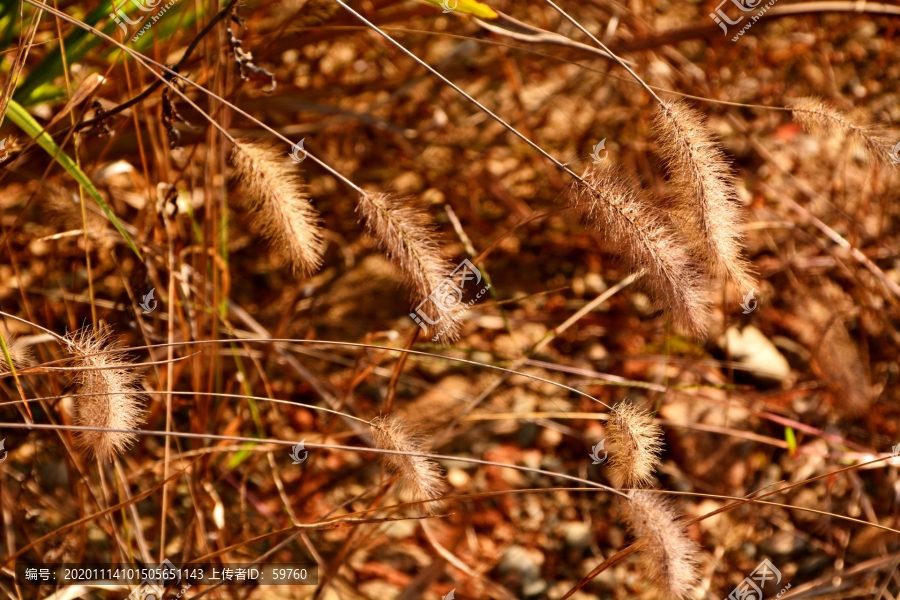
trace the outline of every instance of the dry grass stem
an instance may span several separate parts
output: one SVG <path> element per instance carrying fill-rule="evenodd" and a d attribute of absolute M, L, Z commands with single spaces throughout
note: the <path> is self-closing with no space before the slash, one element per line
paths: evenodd
<path fill-rule="evenodd" d="M 301 176 L 286 154 L 265 143 L 239 139 L 232 154 L 237 175 L 243 183 L 248 204 L 253 211 L 255 222 L 261 226 L 263 235 L 268 239 L 274 251 L 291 264 L 295 273 L 312 274 L 321 266 L 324 245 L 319 215 L 312 205 Z"/>

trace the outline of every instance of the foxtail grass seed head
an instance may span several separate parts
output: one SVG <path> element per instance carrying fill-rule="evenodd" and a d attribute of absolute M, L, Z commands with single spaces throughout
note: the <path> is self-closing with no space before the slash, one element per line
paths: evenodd
<path fill-rule="evenodd" d="M 406 493 L 416 501 L 434 500 L 440 497 L 443 489 L 443 474 L 438 464 L 426 457 L 395 454 L 382 454 L 383 459 L 390 472 L 399 475 Z M 410 430 L 408 426 L 395 417 L 378 417 L 371 422 L 371 430 L 377 448 L 414 454 L 420 454 L 425 452 L 421 438 Z"/>
<path fill-rule="evenodd" d="M 713 276 L 728 278 L 743 291 L 755 286 L 750 263 L 742 256 L 743 240 L 741 229 L 742 216 L 733 175 L 725 160 L 725 156 L 702 115 L 683 101 L 677 99 L 656 108 L 652 124 L 658 140 L 660 154 L 668 172 L 671 195 L 672 217 L 692 245 L 692 250 Z"/>
<path fill-rule="evenodd" d="M 6 335 L 5 341 L 12 364 L 16 371 L 31 365 L 33 362 L 33 357 L 30 347 L 26 346 L 22 340 L 13 336 Z M 10 373 L 10 366 L 5 355 L 0 351 L 0 374 Z"/>
<path fill-rule="evenodd" d="M 609 468 L 612 479 L 618 486 L 626 488 L 644 487 L 651 483 L 653 474 L 660 462 L 660 455 L 663 445 L 661 428 L 653 422 L 653 418 L 649 411 L 641 408 L 626 400 L 615 406 L 607 428 L 607 437 L 610 442 Z"/>
<path fill-rule="evenodd" d="M 861 118 L 851 116 L 839 110 L 829 103 L 817 97 L 806 97 L 798 100 L 788 107 L 792 112 L 793 119 L 811 134 L 825 136 L 844 136 L 854 146 L 863 151 L 868 158 L 885 165 L 894 164 L 892 157 L 894 151 L 890 137 L 886 129 L 863 122 Z"/>
<path fill-rule="evenodd" d="M 856 345 L 840 317 L 835 315 L 828 319 L 822 319 L 819 323 L 819 339 L 812 352 L 814 367 L 842 401 L 840 408 L 848 413 L 860 415 L 870 406 L 873 400 L 869 377 Z"/>
<path fill-rule="evenodd" d="M 144 422 L 144 412 L 141 406 L 138 383 L 141 377 L 132 372 L 133 364 L 126 353 L 115 351 L 115 343 L 109 343 L 105 336 L 96 337 L 90 327 L 66 335 L 67 349 L 75 358 L 73 365 L 80 370 L 77 376 L 76 425 L 114 429 L 138 429 Z M 115 432 L 83 431 L 76 434 L 76 445 L 89 455 L 109 460 L 127 450 L 136 439 L 134 434 Z"/>
<path fill-rule="evenodd" d="M 637 490 L 630 492 L 628 500 L 624 501 L 622 517 L 638 548 L 640 564 L 647 578 L 661 595 L 668 599 L 687 599 L 699 580 L 700 546 L 686 535 L 683 524 L 678 521 L 676 512 L 669 501 L 658 493 Z"/>
<path fill-rule="evenodd" d="M 273 250 L 291 265 L 294 273 L 311 274 L 318 270 L 321 265 L 324 246 L 320 219 L 310 200 L 307 189 L 297 168 L 283 153 L 267 143 L 238 139 L 232 155 L 238 177 L 243 182 L 245 197 L 254 215 L 255 222 L 261 226 L 263 236 L 268 239 Z"/>
<path fill-rule="evenodd" d="M 603 238 L 609 238 L 614 248 L 630 270 L 646 273 L 640 280 L 658 306 L 670 313 L 677 328 L 698 339 L 705 334 L 709 312 L 705 279 L 666 214 L 660 210 L 647 192 L 643 190 L 619 168 L 602 164 L 588 166 L 582 176 L 588 186 L 576 182 L 571 189 L 569 205 L 575 209 L 583 223 L 592 228 Z"/>
<path fill-rule="evenodd" d="M 405 285 L 413 292 L 418 312 L 429 325 L 430 335 L 437 335 L 439 343 L 446 344 L 458 339 L 460 331 L 459 319 L 460 307 L 449 295 L 454 293 L 444 283 L 455 267 L 452 263 L 443 257 L 435 240 L 435 228 L 426 212 L 412 204 L 411 199 L 394 197 L 388 194 L 364 192 L 360 197 L 357 211 L 364 220 L 368 234 L 375 239 L 391 261 L 399 268 Z"/>
<path fill-rule="evenodd" d="M 62 188 L 44 186 L 45 205 L 50 223 L 54 226 L 65 231 L 81 230 L 82 237 L 86 228 L 87 236 L 92 243 L 105 249 L 110 249 L 114 244 L 119 235 L 111 228 L 109 220 L 90 203 L 85 203 L 83 216 L 78 194 Z"/>

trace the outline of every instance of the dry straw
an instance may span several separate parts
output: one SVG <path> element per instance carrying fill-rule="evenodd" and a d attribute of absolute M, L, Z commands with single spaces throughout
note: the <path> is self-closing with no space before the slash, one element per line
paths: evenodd
<path fill-rule="evenodd" d="M 453 299 L 442 295 L 443 283 L 453 270 L 453 265 L 443 257 L 435 240 L 435 229 L 427 213 L 413 205 L 410 198 L 398 198 L 387 194 L 363 192 L 356 211 L 364 218 L 369 235 L 376 239 L 391 261 L 400 269 L 404 282 L 413 292 L 416 306 L 424 301 L 420 309 L 425 314 L 432 335 L 438 335 L 441 343 L 452 342 L 459 337 L 458 308 Z"/>
<path fill-rule="evenodd" d="M 441 469 L 434 461 L 422 456 L 411 456 L 403 454 L 382 454 L 389 471 L 400 476 L 402 484 L 409 495 L 416 501 L 434 500 L 440 497 L 443 487 L 443 475 Z M 425 452 L 421 438 L 410 431 L 408 427 L 395 417 L 378 417 L 370 423 L 376 448 L 413 454 L 420 454 Z"/>
<path fill-rule="evenodd" d="M 285 154 L 269 144 L 247 140 L 237 140 L 233 153 L 233 159 L 237 175 L 243 183 L 249 206 L 253 211 L 255 222 L 261 226 L 263 235 L 268 239 L 274 251 L 291 264 L 295 273 L 311 274 L 321 266 L 324 246 L 319 215 L 312 205 L 301 175 Z"/>
<path fill-rule="evenodd" d="M 754 286 L 749 263 L 742 255 L 741 213 L 733 176 L 722 152 L 702 114 L 680 100 L 663 103 L 655 111 L 653 124 L 658 140 L 660 153 L 669 175 L 671 195 L 672 216 L 692 245 L 692 249 L 713 275 L 731 280 L 742 290 L 748 290 Z"/>
<path fill-rule="evenodd" d="M 585 224 L 594 228 L 602 237 L 611 239 L 614 251 L 618 253 L 633 272 L 645 272 L 642 282 L 651 294 L 659 307 L 669 311 L 677 328 L 699 338 L 705 333 L 708 315 L 705 281 L 669 218 L 652 200 L 649 194 L 642 189 L 618 167 L 589 165 L 582 176 L 588 185 L 574 184 L 568 201 Z"/>
<path fill-rule="evenodd" d="M 627 488 L 647 486 L 652 480 L 652 475 L 660 462 L 660 455 L 663 445 L 661 428 L 653 422 L 653 418 L 649 412 L 627 401 L 623 401 L 616 406 L 612 413 L 608 428 L 608 436 L 610 444 L 609 472 L 617 486 Z"/>
<path fill-rule="evenodd" d="M 891 163 L 890 159 L 892 150 L 891 143 L 888 136 L 881 128 L 862 122 L 861 118 L 851 117 L 820 98 L 809 97 L 799 99 L 790 106 L 794 120 L 810 133 L 827 136 L 846 136 L 851 143 L 863 150 L 870 160 L 875 160 L 886 165 Z"/>
<path fill-rule="evenodd" d="M 678 522 L 678 516 L 669 501 L 657 493 L 645 491 L 632 491 L 624 505 L 622 517 L 637 546 L 643 571 L 657 590 L 666 598 L 687 598 L 698 582 L 699 545 L 685 534 L 684 525 Z"/>
<path fill-rule="evenodd" d="M 126 353 L 114 351 L 117 345 L 108 342 L 105 336 L 96 337 L 91 328 L 84 328 L 66 335 L 67 350 L 75 356 L 74 366 L 79 370 L 77 378 L 76 424 L 80 426 L 116 429 L 136 429 L 142 425 L 144 412 L 141 407 L 138 384 L 140 376 L 132 372 L 133 365 Z M 134 434 L 116 432 L 82 431 L 76 435 L 76 444 L 88 454 L 109 460 L 127 450 L 136 438 Z"/>

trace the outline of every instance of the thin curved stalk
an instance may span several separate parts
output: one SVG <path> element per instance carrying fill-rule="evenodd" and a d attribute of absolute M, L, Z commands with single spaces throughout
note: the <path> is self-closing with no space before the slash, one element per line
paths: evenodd
<path fill-rule="evenodd" d="M 362 452 L 409 457 L 419 457 L 434 460 L 455 461 L 517 470 L 575 482 L 616 494 L 623 497 L 628 497 L 621 491 L 596 482 L 569 475 L 517 465 L 464 457 L 438 454 L 411 452 L 378 448 L 305 442 L 305 447 L 311 449 L 340 450 L 354 452 Z M 121 429 L 94 427 L 0 422 L 0 428 L 49 430 L 56 431 L 88 431 L 112 433 L 121 433 L 146 436 L 163 436 L 169 438 L 198 439 L 206 440 L 240 442 L 258 444 L 265 443 L 288 447 L 296 446 L 295 441 L 272 438 L 256 438 L 241 436 L 229 436 L 171 431 Z"/>

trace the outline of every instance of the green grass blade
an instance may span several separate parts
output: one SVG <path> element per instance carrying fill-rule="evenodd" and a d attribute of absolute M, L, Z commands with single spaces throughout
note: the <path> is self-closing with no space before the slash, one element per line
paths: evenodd
<path fill-rule="evenodd" d="M 797 442 L 796 437 L 794 431 L 792 427 L 785 427 L 785 437 L 788 447 L 790 453 L 792 457 L 797 457 Z"/>
<path fill-rule="evenodd" d="M 64 168 L 99 205 L 109 219 L 138 257 L 143 260 L 137 247 L 116 216 L 87 176 L 69 156 L 58 146 L 50 135 L 45 132 L 37 121 L 19 104 L 15 100 L 11 100 L 7 117 L 34 140 Z"/>
<path fill-rule="evenodd" d="M 27 78 L 23 81 L 14 94 L 14 99 L 24 106 L 31 106 L 40 102 L 65 98 L 65 88 L 53 84 L 55 80 L 63 74 L 63 63 L 61 53 L 57 50 L 48 51 L 45 58 L 33 68 Z M 66 59 L 68 64 L 72 65 L 80 61 L 103 40 L 80 28 L 76 28 L 65 38 Z M 81 20 L 85 23 L 95 27 L 110 35 L 117 27 L 114 21 L 108 17 L 113 5 L 109 2 L 101 2 Z M 103 24 L 99 26 L 100 20 L 106 18 Z"/>

